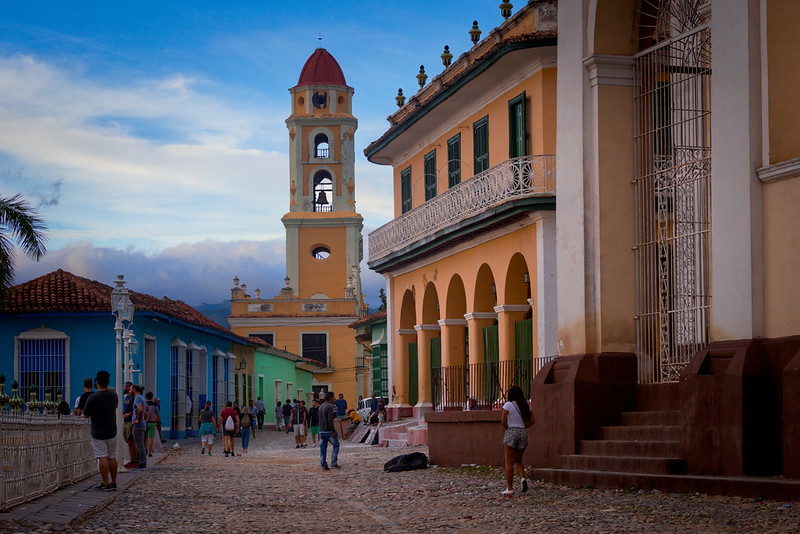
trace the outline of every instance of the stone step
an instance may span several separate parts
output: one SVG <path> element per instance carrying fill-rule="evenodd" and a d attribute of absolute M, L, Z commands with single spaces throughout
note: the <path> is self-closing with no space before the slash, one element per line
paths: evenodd
<path fill-rule="evenodd" d="M 674 458 L 679 457 L 680 453 L 680 443 L 677 441 L 650 441 L 628 440 L 581 440 L 579 447 L 580 454 L 599 456 L 655 457 Z"/>
<path fill-rule="evenodd" d="M 606 440 L 639 441 L 679 441 L 680 437 L 680 430 L 678 426 L 671 426 L 657 425 L 649 426 L 641 425 L 639 426 L 621 426 L 601 427 L 601 439 Z"/>
<path fill-rule="evenodd" d="M 792 480 L 779 477 L 723 477 L 685 474 L 675 475 L 558 469 L 537 468 L 532 470 L 531 475 L 533 479 L 547 480 L 552 483 L 576 487 L 581 487 L 656 490 L 678 493 L 694 492 L 723 495 L 738 495 L 744 497 L 789 501 L 800 499 L 800 480 Z"/>
<path fill-rule="evenodd" d="M 654 474 L 678 474 L 685 473 L 687 469 L 685 460 L 678 458 L 644 457 L 603 456 L 581 455 L 567 455 L 559 457 L 562 469 L 589 471 L 603 471 L 637 473 Z"/>
<path fill-rule="evenodd" d="M 403 439 L 388 439 L 384 440 L 381 440 L 381 445 L 389 447 L 404 447 L 408 446 L 407 440 Z"/>
<path fill-rule="evenodd" d="M 680 411 L 638 411 L 636 412 L 622 412 L 620 415 L 621 425 L 626 426 L 679 426 L 680 420 Z"/>

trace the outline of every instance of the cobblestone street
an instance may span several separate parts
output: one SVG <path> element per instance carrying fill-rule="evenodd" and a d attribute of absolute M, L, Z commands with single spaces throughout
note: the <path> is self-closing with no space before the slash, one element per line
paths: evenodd
<path fill-rule="evenodd" d="M 54 530 L 70 532 L 275 532 L 302 533 L 323 530 L 372 533 L 439 532 L 475 533 L 480 532 L 797 532 L 800 528 L 800 511 L 796 504 L 729 497 L 590 489 L 574 489 L 535 482 L 528 493 L 502 498 L 501 470 L 477 466 L 384 474 L 382 466 L 390 457 L 425 448 L 390 449 L 343 443 L 340 456 L 341 470 L 321 471 L 316 448 L 296 449 L 291 435 L 264 430 L 252 441 L 249 454 L 234 458 L 223 457 L 219 438 L 212 457 L 201 455 L 199 442 L 188 440 L 180 451 L 172 451 L 159 463 L 137 477 L 108 504 L 67 525 L 53 525 L 27 520 L 0 522 L 3 532 L 48 532 Z"/>

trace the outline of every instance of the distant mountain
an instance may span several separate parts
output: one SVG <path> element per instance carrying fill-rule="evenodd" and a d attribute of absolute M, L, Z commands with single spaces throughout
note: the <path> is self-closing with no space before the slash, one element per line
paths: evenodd
<path fill-rule="evenodd" d="M 223 302 L 211 304 L 203 303 L 198 306 L 194 306 L 199 312 L 218 324 L 226 328 L 230 328 L 227 318 L 230 314 L 230 301 L 223 301 Z"/>

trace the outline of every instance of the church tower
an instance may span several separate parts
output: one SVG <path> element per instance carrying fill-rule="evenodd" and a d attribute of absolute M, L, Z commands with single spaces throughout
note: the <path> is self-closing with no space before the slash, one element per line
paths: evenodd
<path fill-rule="evenodd" d="M 353 88 L 348 86 L 339 64 L 327 50 L 319 47 L 306 61 L 296 86 L 291 88 L 292 114 L 286 121 L 290 142 L 290 210 L 282 219 L 286 232 L 287 275 L 299 298 L 343 298 L 347 290 L 360 297 L 361 287 L 358 270 L 362 255 L 361 233 L 363 225 L 362 217 L 355 212 L 355 162 L 354 137 L 358 121 L 352 114 Z"/>
<path fill-rule="evenodd" d="M 354 137 L 358 121 L 352 114 L 353 88 L 347 85 L 341 67 L 327 50 L 318 47 L 309 57 L 302 69 L 297 84 L 289 90 L 291 98 L 291 114 L 286 120 L 289 137 L 290 164 L 288 185 L 290 192 L 289 210 L 281 219 L 286 231 L 286 276 L 284 286 L 274 298 L 261 298 L 261 290 L 256 288 L 254 298 L 248 294 L 246 285 L 235 279 L 231 294 L 231 314 L 228 319 L 232 330 L 239 335 L 260 338 L 276 348 L 304 357 L 302 368 L 314 372 L 311 387 L 302 387 L 288 378 L 270 379 L 270 369 L 255 370 L 256 375 L 264 377 L 254 394 L 274 401 L 289 398 L 309 400 L 312 394 L 330 390 L 342 394 L 354 406 L 358 395 L 367 396 L 364 365 L 352 330 L 348 325 L 357 320 L 366 312 L 362 294 L 359 266 L 362 258 L 362 237 L 363 219 L 355 210 L 355 162 Z"/>

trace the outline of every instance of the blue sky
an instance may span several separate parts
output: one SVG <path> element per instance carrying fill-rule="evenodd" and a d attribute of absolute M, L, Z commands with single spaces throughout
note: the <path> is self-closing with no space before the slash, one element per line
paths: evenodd
<path fill-rule="evenodd" d="M 117 273 L 124 273 L 131 289 L 181 299 L 193 305 L 227 300 L 234 275 L 266 296 L 277 294 L 285 274 L 284 230 L 279 218 L 288 210 L 288 137 L 284 121 L 290 111 L 288 88 L 296 84 L 302 65 L 320 42 L 341 64 L 348 84 L 355 88 L 354 113 L 360 121 L 356 137 L 356 209 L 365 217 L 365 235 L 386 222 L 392 211 L 390 169 L 367 162 L 362 149 L 389 128 L 385 117 L 395 110 L 394 96 L 400 86 L 409 97 L 417 91 L 416 76 L 421 63 L 431 77 L 443 69 L 439 57 L 446 43 L 456 58 L 470 47 L 468 31 L 476 18 L 485 34 L 502 22 L 497 0 L 383 1 L 146 1 L 132 2 L 4 0 L 0 5 L 0 195 L 24 194 L 50 226 L 47 256 L 39 263 L 17 257 L 16 284 L 59 268 L 111 284 Z M 369 302 L 375 306 L 383 278 L 362 266 L 362 277 Z"/>

